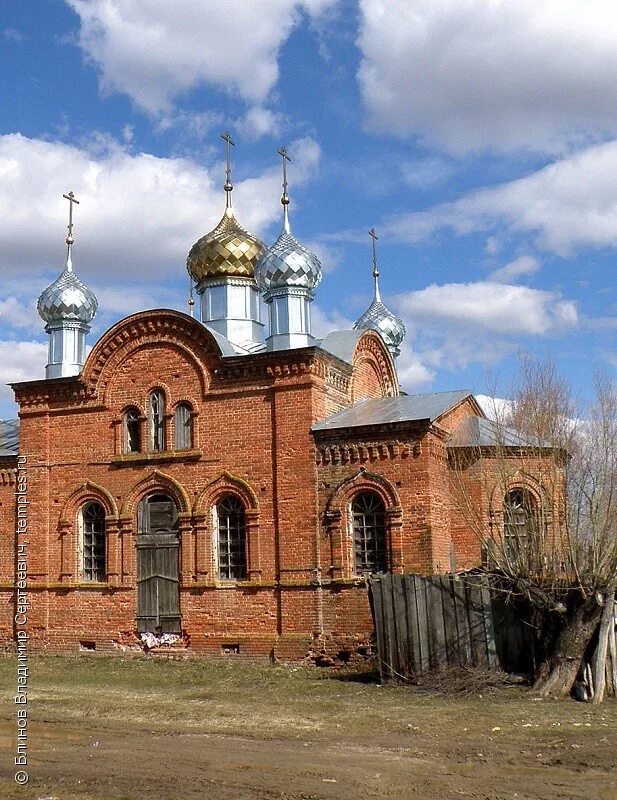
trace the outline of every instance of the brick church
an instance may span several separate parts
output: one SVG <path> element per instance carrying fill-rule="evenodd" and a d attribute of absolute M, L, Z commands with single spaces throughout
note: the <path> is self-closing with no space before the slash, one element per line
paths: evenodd
<path fill-rule="evenodd" d="M 86 339 L 98 302 L 73 269 L 72 192 L 66 268 L 39 298 L 38 309 L 50 341 L 45 378 L 13 384 L 20 420 L 0 423 L 0 627 L 6 649 L 15 639 L 15 568 L 27 566 L 29 648 L 45 652 L 112 651 L 166 640 L 197 654 L 239 653 L 250 657 L 315 658 L 366 652 L 373 632 L 365 576 L 378 571 L 434 573 L 478 564 L 481 545 L 462 522 L 451 492 L 451 449 L 477 442 L 486 420 L 475 398 L 466 390 L 409 396 L 400 391 L 395 363 L 406 328 L 379 298 L 377 259 L 373 257 L 374 299 L 352 330 L 333 331 L 320 340 L 311 334 L 311 302 L 322 275 L 319 260 L 293 236 L 289 221 L 285 150 L 283 157 L 282 231 L 270 248 L 240 226 L 233 211 L 229 144 L 224 214 L 218 226 L 193 245 L 186 263 L 198 301 L 189 300 L 189 314 L 167 308 L 140 312 L 122 319 L 104 334 L 86 357 Z M 27 548 L 19 545 L 18 496 L 27 489 Z M 262 304 L 267 310 L 268 326 L 261 322 Z"/>

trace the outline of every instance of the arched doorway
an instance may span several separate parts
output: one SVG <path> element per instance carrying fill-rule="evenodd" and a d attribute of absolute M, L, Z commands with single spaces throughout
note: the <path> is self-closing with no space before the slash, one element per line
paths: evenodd
<path fill-rule="evenodd" d="M 142 500 L 138 507 L 138 524 L 136 541 L 137 555 L 137 632 L 180 633 L 181 628 L 179 588 L 179 550 L 178 517 L 176 505 L 169 496 L 162 494 L 151 494 Z"/>

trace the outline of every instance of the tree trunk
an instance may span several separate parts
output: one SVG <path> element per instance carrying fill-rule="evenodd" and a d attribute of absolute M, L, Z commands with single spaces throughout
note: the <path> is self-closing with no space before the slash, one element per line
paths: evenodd
<path fill-rule="evenodd" d="M 593 660 L 593 670 L 595 686 L 595 691 L 592 703 L 599 704 L 603 701 L 604 697 L 606 682 L 606 665 L 610 631 L 614 624 L 615 587 L 613 587 L 604 594 L 604 606 L 601 617 L 598 642 L 595 654 Z"/>
<path fill-rule="evenodd" d="M 569 694 L 575 679 L 587 646 L 597 627 L 602 611 L 594 596 L 583 601 L 567 619 L 557 638 L 553 652 L 541 667 L 533 687 L 541 696 Z"/>

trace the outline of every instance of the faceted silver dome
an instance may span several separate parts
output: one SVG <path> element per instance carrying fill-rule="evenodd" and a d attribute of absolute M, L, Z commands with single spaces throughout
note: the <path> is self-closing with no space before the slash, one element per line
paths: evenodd
<path fill-rule="evenodd" d="M 82 283 L 72 270 L 66 268 L 55 282 L 43 291 L 38 300 L 37 309 L 39 314 L 45 322 L 50 323 L 65 321 L 77 321 L 88 325 L 96 314 L 98 307 L 98 302 L 93 292 Z"/>
<path fill-rule="evenodd" d="M 400 346 L 406 334 L 406 329 L 403 321 L 386 307 L 379 297 L 378 292 L 377 295 L 367 310 L 359 317 L 354 326 L 357 330 L 371 329 L 379 332 L 393 355 L 398 355 Z"/>
<path fill-rule="evenodd" d="M 319 259 L 299 242 L 290 231 L 286 205 L 282 232 L 272 246 L 267 249 L 259 259 L 255 267 L 255 279 L 260 290 L 265 291 L 288 286 L 305 288 L 310 290 L 315 288 L 320 282 L 322 278 L 322 268 Z"/>

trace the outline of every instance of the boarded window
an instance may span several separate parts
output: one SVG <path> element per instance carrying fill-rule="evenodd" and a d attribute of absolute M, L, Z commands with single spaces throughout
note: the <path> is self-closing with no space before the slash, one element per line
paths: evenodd
<path fill-rule="evenodd" d="M 137 408 L 131 408 L 126 411 L 123 418 L 124 428 L 124 452 L 139 452 L 141 449 L 140 414 Z"/>
<path fill-rule="evenodd" d="M 244 506 L 238 498 L 230 495 L 222 500 L 216 508 L 218 557 L 218 569 L 219 577 L 223 579 L 246 579 L 247 571 L 245 515 Z"/>
<path fill-rule="evenodd" d="M 504 549 L 507 556 L 511 558 L 518 558 L 526 556 L 530 545 L 538 529 L 538 510 L 534 499 L 529 492 L 524 489 L 514 489 L 506 494 L 504 501 Z"/>
<path fill-rule="evenodd" d="M 174 445 L 176 450 L 190 449 L 192 446 L 192 430 L 191 407 L 185 403 L 181 403 L 176 407 L 174 417 Z"/>
<path fill-rule="evenodd" d="M 363 492 L 355 496 L 351 504 L 351 511 L 353 522 L 355 569 L 357 573 L 370 573 L 385 572 L 387 568 L 386 533 L 385 524 L 385 505 L 379 496 L 372 492 Z"/>
<path fill-rule="evenodd" d="M 106 578 L 105 527 L 105 511 L 99 503 L 89 503 L 82 511 L 83 549 L 83 561 L 82 570 L 84 581 L 104 582 Z"/>
<path fill-rule="evenodd" d="M 149 425 L 150 449 L 156 451 L 160 451 L 165 449 L 165 399 L 162 391 L 156 390 L 150 394 L 148 406 L 149 416 Z"/>

